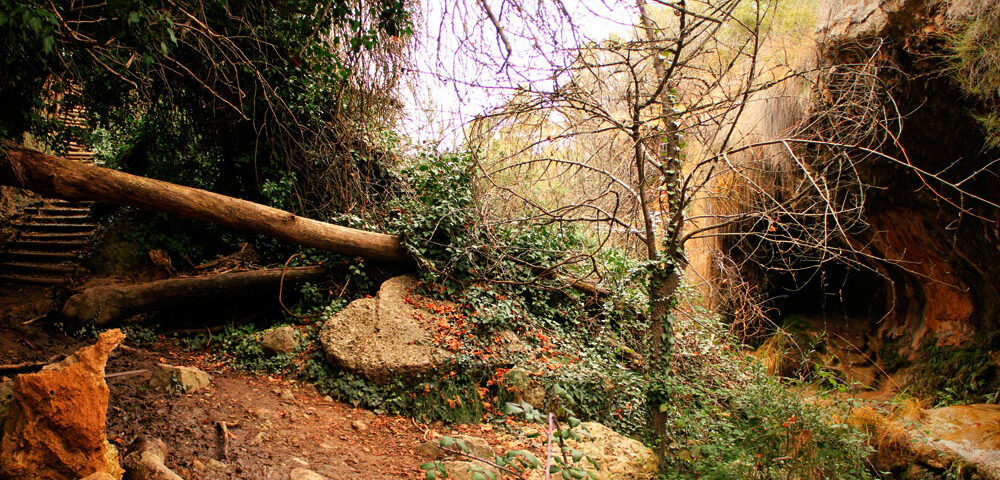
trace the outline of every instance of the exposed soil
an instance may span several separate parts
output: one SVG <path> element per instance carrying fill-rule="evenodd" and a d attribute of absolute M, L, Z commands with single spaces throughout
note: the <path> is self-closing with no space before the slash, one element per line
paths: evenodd
<path fill-rule="evenodd" d="M 427 426 L 403 417 L 380 415 L 326 398 L 312 387 L 290 379 L 255 375 L 233 370 L 206 353 L 185 351 L 174 339 L 161 339 L 138 348 L 127 343 L 113 353 L 107 365 L 107 382 L 111 392 L 107 429 L 108 438 L 124 454 L 132 440 L 143 433 L 161 438 L 169 448 L 167 465 L 187 479 L 287 479 L 292 468 L 304 467 L 332 479 L 381 479 L 424 478 L 418 467 L 424 461 L 413 452 L 417 445 L 440 434 L 461 433 L 483 437 L 495 445 L 496 436 L 489 426 Z M 47 360 L 58 354 L 69 354 L 88 342 L 62 333 L 44 315 L 57 306 L 50 288 L 2 287 L 0 291 L 0 364 Z M 169 393 L 148 388 L 149 369 L 158 363 L 199 367 L 213 376 L 212 387 L 189 394 Z M 219 422 L 226 422 L 229 435 L 225 453 Z"/>
<path fill-rule="evenodd" d="M 386 417 L 323 398 L 314 388 L 279 378 L 254 376 L 211 365 L 210 359 L 172 351 L 167 343 L 160 343 L 151 350 L 128 348 L 108 363 L 108 374 L 147 369 L 160 362 L 199 367 L 213 375 L 213 387 L 190 394 L 171 394 L 148 388 L 146 373 L 107 378 L 111 394 L 107 434 L 123 450 L 130 440 L 143 433 L 160 437 L 171 449 L 167 464 L 184 478 L 227 479 L 285 479 L 292 468 L 305 467 L 330 478 L 359 478 L 382 479 L 417 478 L 420 461 L 411 451 L 423 438 L 425 428 L 401 417 Z M 223 435 L 217 423 L 227 422 L 229 435 L 227 452 L 222 451 Z M 226 464 L 226 469 L 211 469 L 210 458 Z M 365 424 L 362 431 L 351 426 L 357 420 Z M 206 466 L 198 470 L 195 460 Z"/>

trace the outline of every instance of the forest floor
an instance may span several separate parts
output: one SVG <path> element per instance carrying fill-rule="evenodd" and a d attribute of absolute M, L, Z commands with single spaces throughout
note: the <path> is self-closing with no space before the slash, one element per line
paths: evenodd
<path fill-rule="evenodd" d="M 466 434 L 481 437 L 495 445 L 497 435 L 489 425 L 425 425 L 400 416 L 381 415 L 327 398 L 310 385 L 275 376 L 257 376 L 232 369 L 205 352 L 189 352 L 176 339 L 161 337 L 138 346 L 128 340 L 112 354 L 106 369 L 110 398 L 106 436 L 123 454 L 135 437 L 145 434 L 163 439 L 169 449 L 166 465 L 185 478 L 214 479 L 287 479 L 292 468 L 306 468 L 333 479 L 401 479 L 424 478 L 419 466 L 423 461 L 414 451 L 419 444 L 443 434 Z M 65 334 L 41 317 L 58 306 L 52 289 L 27 287 L 0 287 L 0 364 L 47 360 L 58 354 L 70 354 L 88 342 Z M 171 394 L 148 387 L 149 370 L 158 363 L 201 368 L 212 376 L 211 387 L 189 394 Z M 224 436 L 218 422 L 226 423 L 229 435 Z"/>

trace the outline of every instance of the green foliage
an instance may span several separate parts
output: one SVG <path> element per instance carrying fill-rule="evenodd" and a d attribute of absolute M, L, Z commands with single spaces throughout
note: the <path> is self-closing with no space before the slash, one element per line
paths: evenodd
<path fill-rule="evenodd" d="M 913 395 L 929 397 L 935 405 L 967 404 L 985 401 L 988 395 L 996 392 L 998 387 L 996 366 L 984 345 L 974 345 L 959 347 L 939 346 L 934 339 L 929 339 L 921 346 L 910 372 L 912 380 L 911 386 Z"/>
<path fill-rule="evenodd" d="M 395 75 L 388 72 L 352 71 L 351 66 L 377 57 L 380 68 L 395 69 L 403 54 L 394 45 L 411 32 L 409 12 L 399 0 L 354 2 L 293 0 L 278 3 L 258 0 L 245 2 L 140 0 L 80 6 L 70 1 L 0 1 L 0 92 L 6 103 L 0 115 L 0 138 L 17 138 L 25 132 L 59 152 L 71 136 L 94 142 L 108 164 L 135 173 L 261 202 L 308 215 L 327 217 L 334 211 L 363 210 L 383 203 L 392 183 L 379 161 L 395 142 L 388 117 L 398 105 L 391 97 Z M 51 114 L 84 106 L 84 127 L 62 124 Z"/>
<path fill-rule="evenodd" d="M 266 355 L 260 347 L 261 331 L 251 324 L 237 326 L 229 326 L 213 339 L 213 345 L 225 359 L 235 366 L 254 372 L 263 373 L 277 373 L 285 371 L 290 367 L 291 356 L 282 354 L 271 356 Z"/>
<path fill-rule="evenodd" d="M 673 372 L 665 380 L 666 395 L 669 400 L 658 408 L 667 413 L 667 445 L 669 454 L 666 478 L 690 479 L 872 478 L 866 469 L 866 458 L 870 453 L 862 434 L 835 419 L 845 417 L 844 412 L 805 403 L 776 379 L 766 374 L 752 358 L 737 355 L 738 346 L 716 318 L 701 316 L 681 323 L 673 361 Z"/>
<path fill-rule="evenodd" d="M 1000 148 L 1000 88 L 1000 26 L 995 12 L 988 9 L 989 2 L 985 2 L 982 6 L 974 7 L 971 14 L 957 22 L 951 35 L 946 37 L 951 51 L 951 62 L 947 70 L 952 78 L 966 94 L 978 101 L 979 105 L 973 107 L 973 116 L 981 123 L 988 147 Z"/>
<path fill-rule="evenodd" d="M 157 341 L 157 336 L 154 327 L 140 324 L 133 324 L 131 325 L 127 325 L 122 328 L 124 334 L 127 342 L 132 345 L 145 345 L 152 344 Z"/>

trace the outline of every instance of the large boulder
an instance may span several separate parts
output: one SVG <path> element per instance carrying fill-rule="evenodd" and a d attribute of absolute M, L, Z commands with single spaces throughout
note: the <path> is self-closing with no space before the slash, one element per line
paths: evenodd
<path fill-rule="evenodd" d="M 435 326 L 436 313 L 428 310 L 418 301 L 414 301 L 413 291 L 418 284 L 413 276 L 401 276 L 388 279 L 381 287 L 376 297 L 358 299 L 328 320 L 322 327 L 319 337 L 327 359 L 331 363 L 345 369 L 356 372 L 377 383 L 385 383 L 398 376 L 411 376 L 429 372 L 451 357 L 451 352 L 432 344 L 432 336 Z M 434 301 L 437 308 L 456 309 L 455 304 L 443 301 Z"/>
<path fill-rule="evenodd" d="M 575 448 L 597 461 L 601 468 L 600 471 L 594 471 L 599 479 L 632 480 L 647 480 L 655 477 L 658 471 L 658 461 L 655 453 L 641 442 L 620 434 L 602 424 L 595 422 L 583 422 L 583 426 L 587 431 L 591 438 L 579 442 L 568 439 L 567 443 L 571 448 Z M 585 461 L 585 467 L 590 471 L 591 465 Z"/>
<path fill-rule="evenodd" d="M 966 405 L 937 408 L 924 411 L 918 428 L 913 429 L 913 433 L 927 442 L 931 448 L 959 459 L 965 464 L 972 466 L 985 478 L 1000 479 L 1000 405 L 983 404 L 981 405 Z"/>
<path fill-rule="evenodd" d="M 584 422 L 580 424 L 589 436 L 580 431 L 582 437 L 581 441 L 566 439 L 566 447 L 580 451 L 595 460 L 601 468 L 597 471 L 591 463 L 584 459 L 576 464 L 592 474 L 599 480 L 648 480 L 656 477 L 658 473 L 658 461 L 654 452 L 641 442 L 620 434 L 602 424 L 595 422 Z M 505 448 L 512 450 L 524 448 L 523 437 L 530 434 L 545 434 L 544 429 L 539 430 L 531 428 L 523 430 L 522 437 L 506 437 Z M 527 476 L 528 480 L 542 480 L 545 474 L 540 468 L 529 472 Z"/>
<path fill-rule="evenodd" d="M 124 472 L 119 464 L 117 451 L 106 441 L 105 428 L 109 391 L 104 379 L 106 362 L 111 351 L 125 339 L 120 330 L 110 330 L 101 334 L 96 344 L 82 348 L 61 362 L 47 366 L 39 373 L 18 375 L 12 385 L 13 395 L 3 427 L 3 434 L 0 443 L 0 470 L 9 480 L 77 480 L 84 477 L 121 479 Z"/>

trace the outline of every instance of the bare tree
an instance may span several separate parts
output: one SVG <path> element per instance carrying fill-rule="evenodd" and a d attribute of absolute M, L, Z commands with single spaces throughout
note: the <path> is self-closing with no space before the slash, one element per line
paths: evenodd
<path fill-rule="evenodd" d="M 472 121 L 467 140 L 482 152 L 480 167 L 489 186 L 486 214 L 491 221 L 584 228 L 594 239 L 594 253 L 613 244 L 642 258 L 648 303 L 647 353 L 648 399 L 655 432 L 664 439 L 666 420 L 659 406 L 666 403 L 665 381 L 670 370 L 671 318 L 691 247 L 737 237 L 747 246 L 772 255 L 765 266 L 805 277 L 816 274 L 817 266 L 836 261 L 880 274 L 880 259 L 864 241 L 867 226 L 863 213 L 867 189 L 861 170 L 867 162 L 890 162 L 908 167 L 933 189 L 961 192 L 961 188 L 885 152 L 897 150 L 901 116 L 878 76 L 878 45 L 864 46 L 871 53 L 855 64 L 820 69 L 807 55 L 787 59 L 771 34 L 778 2 L 754 0 L 635 0 L 635 4 L 605 2 L 603 12 L 628 12 L 632 25 L 593 39 L 593 11 L 576 12 L 559 2 L 532 4 L 514 0 L 467 5 L 467 14 L 479 20 L 451 24 L 459 34 L 486 34 L 461 30 L 463 26 L 489 27 L 499 47 L 484 54 L 482 40 L 467 52 L 479 66 L 500 70 L 500 80 L 480 75 L 466 84 L 507 93 L 503 104 Z M 593 282 L 613 282 L 580 252 L 573 252 L 567 271 Z M 740 262 L 761 258 L 754 254 L 735 259 L 718 254 L 717 269 L 738 273 Z M 763 307 L 744 305 L 745 310 L 763 317 Z M 661 442 L 656 451 L 663 461 L 667 447 Z"/>

